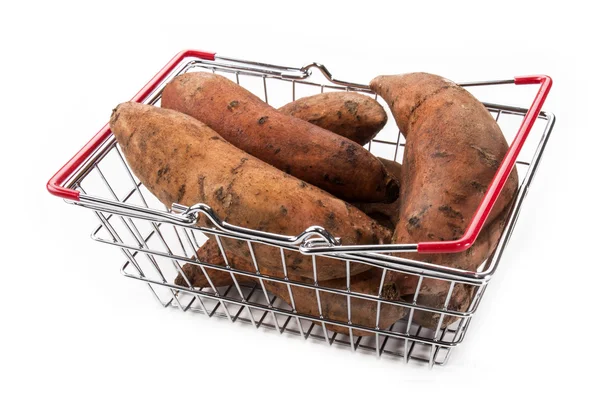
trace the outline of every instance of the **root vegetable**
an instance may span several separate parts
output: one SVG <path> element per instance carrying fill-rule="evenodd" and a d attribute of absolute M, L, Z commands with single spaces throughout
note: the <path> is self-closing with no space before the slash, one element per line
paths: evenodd
<path fill-rule="evenodd" d="M 325 318 L 344 323 L 348 323 L 347 295 L 319 291 L 322 313 Z M 351 316 L 353 324 L 373 328 L 377 326 L 377 301 L 368 299 L 351 298 Z M 320 316 L 316 293 L 315 289 L 291 285 L 295 306 L 298 313 L 316 317 Z M 378 295 L 381 278 L 381 269 L 372 269 L 351 277 L 351 291 L 374 296 Z M 387 329 L 394 323 L 406 315 L 407 309 L 401 306 L 383 303 L 380 310 L 379 325 L 381 329 Z M 211 239 L 197 251 L 198 260 L 207 264 L 226 266 L 215 239 Z M 186 264 L 183 268 L 184 272 L 194 287 L 203 288 L 209 286 L 208 280 L 198 265 L 192 264 Z M 279 282 L 264 280 L 265 288 L 291 306 L 292 302 L 287 285 Z M 229 273 L 204 267 L 215 286 L 222 286 L 234 284 Z M 248 272 L 255 272 L 254 265 L 247 260 L 227 253 L 229 264 L 233 268 Z M 388 282 L 382 287 L 382 298 L 389 300 L 400 300 L 400 294 L 393 282 Z M 319 287 L 346 290 L 346 277 L 319 282 Z M 326 324 L 327 329 L 338 333 L 349 334 L 348 328 L 341 326 Z M 235 275 L 239 282 L 246 283 L 259 281 L 255 278 L 251 278 L 241 275 Z M 354 329 L 353 334 L 359 336 L 369 336 L 371 332 Z M 313 285 L 312 280 L 295 277 L 290 279 Z M 186 286 L 182 276 L 178 276 L 174 282 L 179 285 Z"/>
<path fill-rule="evenodd" d="M 174 203 L 188 205 L 206 203 L 226 222 L 252 229 L 294 236 L 313 225 L 323 226 L 346 244 L 373 244 L 389 242 L 391 232 L 354 207 L 245 153 L 224 140 L 210 128 L 192 117 L 172 110 L 134 103 L 123 103 L 115 109 L 111 118 L 110 126 L 133 172 L 162 203 L 169 207 Z M 254 250 L 266 273 L 278 273 L 281 269 L 281 256 L 278 248 L 265 245 L 255 245 Z M 309 278 L 313 276 L 312 258 L 296 252 L 286 252 L 286 263 L 295 274 Z M 319 280 L 346 276 L 345 261 L 329 259 L 319 266 Z M 247 243 L 235 240 L 223 241 L 228 250 L 246 259 L 251 260 Z M 351 273 L 356 274 L 369 269 L 369 265 L 355 264 Z M 207 225 L 202 218 L 200 224 Z"/>
<path fill-rule="evenodd" d="M 377 101 L 366 95 L 353 92 L 329 92 L 302 98 L 287 104 L 279 109 L 280 112 L 306 121 L 351 140 L 363 146 L 369 142 L 383 128 L 387 121 L 387 115 L 384 109 Z"/>
<path fill-rule="evenodd" d="M 466 90 L 445 78 L 424 73 L 377 77 L 370 84 L 373 91 L 378 94 L 389 104 L 397 124 L 406 139 L 401 176 L 400 212 L 393 239 L 394 243 L 415 243 L 429 241 L 445 241 L 459 239 L 464 233 L 472 217 L 508 148 L 506 141 L 500 129 L 486 108 Z M 406 258 L 473 271 L 491 254 L 495 247 L 510 205 L 517 190 L 518 178 L 515 169 L 510 176 L 488 219 L 480 236 L 470 250 L 453 254 L 427 254 L 411 253 L 401 254 Z M 446 281 L 431 279 L 423 282 L 423 295 L 418 303 L 434 307 L 440 307 L 440 300 L 447 292 L 449 286 Z M 458 285 L 451 299 L 451 305 L 462 311 L 469 303 L 472 293 L 467 293 Z M 389 279 L 396 282 L 398 286 L 415 289 L 418 277 L 399 273 L 390 273 Z M 435 328 L 436 318 L 423 318 L 421 322 L 426 327 Z M 452 318 L 446 318 L 443 327 L 452 322 Z"/>
<path fill-rule="evenodd" d="M 310 184 L 317 186 L 338 197 L 347 201 L 392 202 L 396 200 L 399 192 L 398 183 L 386 170 L 379 160 L 360 145 L 308 122 L 281 113 L 242 87 L 221 75 L 199 72 L 180 75 L 167 84 L 162 95 L 161 106 L 188 114 L 201 121 L 217 132 L 227 141 L 250 154 Z"/>

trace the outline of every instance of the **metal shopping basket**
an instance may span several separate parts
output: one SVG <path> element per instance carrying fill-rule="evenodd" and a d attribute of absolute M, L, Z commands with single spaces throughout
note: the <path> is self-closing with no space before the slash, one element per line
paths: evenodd
<path fill-rule="evenodd" d="M 93 210 L 99 221 L 92 234 L 93 240 L 118 247 L 126 259 L 120 270 L 124 276 L 145 283 L 162 306 L 224 318 L 336 345 L 387 356 L 424 361 L 430 365 L 445 365 L 453 348 L 463 341 L 472 317 L 507 245 L 554 124 L 554 115 L 540 110 L 553 82 L 546 76 L 529 76 L 506 80 L 464 83 L 464 87 L 539 84 L 540 88 L 529 109 L 485 103 L 508 137 L 515 135 L 510 147 L 463 238 L 454 241 L 407 244 L 356 246 L 341 244 L 322 227 L 309 227 L 294 237 L 252 230 L 222 222 L 206 204 L 174 204 L 168 210 L 146 189 L 130 170 L 107 124 L 65 165 L 48 181 L 48 191 L 72 204 Z M 132 100 L 149 104 L 158 104 L 165 84 L 175 76 L 191 71 L 209 71 L 227 76 L 274 106 L 280 106 L 299 97 L 326 91 L 357 91 L 375 97 L 367 86 L 334 79 L 325 66 L 315 63 L 296 68 L 217 56 L 213 53 L 188 50 L 175 56 Z M 519 189 L 496 251 L 474 272 L 400 258 L 403 252 L 462 252 L 475 240 L 510 172 L 516 164 L 520 177 Z M 382 270 L 382 276 L 392 270 L 419 277 L 416 292 L 412 298 L 399 301 L 386 300 L 382 295 L 383 277 L 378 296 L 354 291 L 347 276 L 348 286 L 342 290 L 320 286 L 317 277 L 318 263 L 324 256 L 345 261 L 348 274 L 353 263 L 360 262 Z M 275 246 L 281 251 L 283 278 L 260 274 L 260 264 L 254 259 L 255 273 L 199 262 L 195 252 L 212 235 L 227 259 L 220 241 L 224 238 L 246 241 L 251 253 L 255 246 Z M 193 288 L 190 284 L 176 285 L 174 279 L 186 262 L 198 265 L 202 270 L 217 269 L 231 273 L 233 284 L 226 287 Z M 402 137 L 392 122 L 366 146 L 376 155 L 396 160 L 402 158 Z M 300 252 L 312 258 L 315 276 L 313 285 L 288 279 L 284 251 Z M 419 303 L 419 289 L 424 279 L 447 281 L 448 290 L 443 307 L 433 307 Z M 323 293 L 337 294 L 347 300 L 347 321 L 332 320 L 323 316 L 320 299 Z M 319 302 L 319 316 L 296 312 L 291 287 L 313 289 Z M 376 306 L 376 327 L 358 326 L 352 319 L 352 299 L 373 302 Z M 392 304 L 410 309 L 406 317 L 390 326 L 379 326 L 379 315 L 382 304 Z M 473 295 L 466 311 L 453 310 L 448 306 L 454 289 L 459 284 L 472 288 Z M 286 285 L 291 297 L 291 305 L 285 303 L 265 290 L 264 281 L 271 281 Z M 419 326 L 412 320 L 415 312 L 437 314 L 439 319 L 436 329 Z M 348 327 L 348 335 L 327 331 L 326 325 Z M 258 284 L 245 285 L 238 282 L 240 276 L 258 277 Z M 200 213 L 206 215 L 212 223 L 210 227 L 196 225 Z M 442 322 L 445 317 L 457 320 L 447 327 Z M 529 151 L 521 151 L 528 136 L 530 147 Z M 372 336 L 360 336 L 356 334 L 358 328 Z M 530 134 L 535 122 L 536 134 Z M 502 125 L 509 120 L 508 128 Z"/>

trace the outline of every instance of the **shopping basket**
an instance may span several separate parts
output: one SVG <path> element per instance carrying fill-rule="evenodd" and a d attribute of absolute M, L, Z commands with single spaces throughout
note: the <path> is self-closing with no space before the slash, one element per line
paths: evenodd
<path fill-rule="evenodd" d="M 461 239 L 451 241 L 384 245 L 343 245 L 323 227 L 309 227 L 295 237 L 248 229 L 223 222 L 207 204 L 174 204 L 168 210 L 146 189 L 131 171 L 107 124 L 68 162 L 48 182 L 48 191 L 72 204 L 92 210 L 100 223 L 92 232 L 93 240 L 119 248 L 126 260 L 120 270 L 125 277 L 145 283 L 162 306 L 219 317 L 339 346 L 373 354 L 427 362 L 429 366 L 445 364 L 453 348 L 463 341 L 471 320 L 506 248 L 556 119 L 552 114 L 540 110 L 553 83 L 549 77 L 541 75 L 502 80 L 462 83 L 464 87 L 540 84 L 539 89 L 529 109 L 498 104 L 484 103 L 501 127 L 511 145 L 465 234 Z M 297 68 L 235 59 L 201 51 L 187 50 L 176 55 L 132 100 L 159 105 L 162 89 L 173 77 L 192 71 L 208 71 L 226 76 L 276 107 L 302 96 L 330 91 L 357 91 L 379 100 L 389 114 L 389 108 L 364 85 L 335 79 L 324 65 L 313 63 Z M 508 176 L 516 164 L 520 177 L 519 188 L 498 245 L 492 255 L 474 272 L 402 258 L 404 252 L 462 252 L 475 240 Z M 227 260 L 222 244 L 224 238 L 246 241 L 251 253 L 255 246 L 275 246 L 282 255 L 282 278 L 261 274 L 259 262 L 253 258 L 256 273 L 200 262 L 196 257 L 196 251 L 210 237 L 214 237 Z M 319 285 L 317 274 L 319 262 L 324 257 L 344 260 L 348 275 L 352 264 L 359 262 L 383 270 L 378 295 L 369 295 L 353 290 L 347 275 L 347 288 L 335 289 Z M 173 283 L 185 263 L 197 264 L 205 274 L 210 269 L 226 271 L 232 275 L 232 284 L 225 287 L 194 288 L 186 278 L 184 286 Z M 383 278 L 391 270 L 418 277 L 416 292 L 412 298 L 394 301 L 382 297 Z M 401 133 L 390 123 L 366 146 L 374 155 L 401 161 L 403 143 Z M 315 273 L 313 284 L 289 279 L 284 256 L 285 251 L 300 252 L 311 257 Z M 419 303 L 419 289 L 424 279 L 439 280 L 447 283 L 448 291 L 443 306 L 435 307 Z M 320 298 L 324 292 L 345 297 L 348 311 L 347 321 L 332 320 L 323 315 Z M 292 286 L 313 289 L 319 302 L 319 316 L 299 313 L 295 308 Z M 374 302 L 376 327 L 358 326 L 352 319 L 352 299 Z M 402 306 L 409 310 L 406 317 L 390 326 L 379 326 L 379 313 L 383 304 Z M 465 311 L 452 310 L 448 305 L 454 289 L 459 284 L 472 288 L 473 295 Z M 291 299 L 290 305 L 265 290 L 265 281 L 277 282 L 287 286 Z M 412 320 L 415 312 L 436 314 L 439 321 L 436 328 L 420 326 Z M 348 328 L 348 334 L 334 333 L 325 328 L 331 325 Z M 242 276 L 256 278 L 256 284 L 241 284 L 237 279 Z M 200 213 L 211 221 L 211 226 L 197 226 Z M 456 321 L 447 326 L 442 323 L 446 317 Z M 356 335 L 357 330 L 371 335 Z"/>

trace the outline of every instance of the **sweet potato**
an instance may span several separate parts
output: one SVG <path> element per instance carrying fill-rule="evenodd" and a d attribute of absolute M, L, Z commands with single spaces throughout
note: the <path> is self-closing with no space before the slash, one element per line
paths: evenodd
<path fill-rule="evenodd" d="M 201 288 L 210 287 L 206 274 L 208 276 L 215 287 L 221 287 L 235 284 L 234 283 L 230 273 L 225 271 L 205 267 L 206 275 L 198 265 L 188 263 L 182 266 L 182 269 L 189 282 L 195 287 Z M 221 254 L 216 240 L 210 239 L 196 251 L 196 255 L 199 261 L 215 265 L 224 266 L 226 265 Z M 241 275 L 235 274 L 238 283 L 254 283 L 255 279 Z M 178 274 L 174 281 L 176 285 L 187 287 L 187 283 L 181 274 Z M 242 262 L 236 257 L 237 264 L 247 266 L 251 265 L 247 262 Z M 247 272 L 254 272 L 254 270 L 246 269 Z"/>
<path fill-rule="evenodd" d="M 279 112 L 242 87 L 221 75 L 199 72 L 180 75 L 166 85 L 162 95 L 161 107 L 182 112 L 198 119 L 220 134 L 227 141 L 250 154 L 312 185 L 319 187 L 336 196 L 347 201 L 392 202 L 397 199 L 399 191 L 398 182 L 388 174 L 381 162 L 360 145 L 310 123 Z"/>
<path fill-rule="evenodd" d="M 363 146 L 369 142 L 383 128 L 387 121 L 387 114 L 381 105 L 375 100 L 368 96 L 353 92 L 329 92 L 298 99 L 279 108 L 280 112 L 306 121 L 351 140 Z"/>
<path fill-rule="evenodd" d="M 394 229 L 398 220 L 400 203 L 400 199 L 399 198 L 392 203 L 351 203 L 355 206 L 382 225 L 391 229 Z M 401 179 L 401 164 L 394 161 L 379 157 L 380 160 L 384 165 L 390 174 L 391 173 L 399 182 Z"/>
<path fill-rule="evenodd" d="M 458 239 L 462 236 L 508 148 L 506 141 L 500 129 L 485 107 L 467 91 L 450 81 L 438 76 L 422 73 L 377 77 L 370 84 L 372 90 L 377 93 L 389 104 L 397 124 L 406 139 L 401 176 L 400 212 L 393 239 L 394 243 L 415 243 L 427 241 L 444 241 Z M 470 250 L 455 254 L 431 254 L 405 253 L 402 257 L 473 271 L 491 254 L 497 241 L 496 225 L 491 225 L 500 215 L 502 220 L 493 223 L 503 224 L 506 212 L 517 190 L 518 179 L 516 169 L 512 173 L 494 207 L 477 242 Z M 440 280 L 431 280 L 425 289 L 426 295 L 419 303 L 435 307 L 439 306 L 439 297 L 447 293 L 448 285 Z M 416 276 L 393 273 L 388 277 L 402 287 L 416 287 L 417 280 Z M 460 287 L 454 294 L 451 302 L 461 308 L 470 298 L 469 294 L 461 293 Z M 423 322 L 426 327 L 435 327 L 431 319 Z M 444 327 L 452 319 L 445 319 Z"/>
<path fill-rule="evenodd" d="M 487 259 L 496 247 L 504 228 L 508 212 L 511 207 L 507 207 L 498 217 L 481 232 L 473 246 L 467 250 L 468 256 L 463 253 L 446 254 L 433 261 L 448 266 L 465 269 L 465 265 L 473 271 L 477 266 L 465 264 L 465 257 L 470 261 Z M 417 299 L 417 304 L 442 309 L 444 305 L 450 286 L 449 282 L 436 279 L 424 278 Z M 448 306 L 448 310 L 466 312 L 473 298 L 476 287 L 468 284 L 455 284 Z M 405 302 L 413 302 L 415 289 L 414 279 L 405 274 L 395 274 L 390 277 L 397 285 L 403 285 L 399 289 Z M 427 311 L 414 311 L 413 322 L 433 330 L 437 327 L 441 314 Z M 440 327 L 445 328 L 461 317 L 445 316 Z"/>
<path fill-rule="evenodd" d="M 378 157 L 381 162 L 382 162 L 384 166 L 388 171 L 390 173 L 400 181 L 402 165 L 398 162 L 384 158 L 380 157 Z"/>
<path fill-rule="evenodd" d="M 347 296 L 320 291 L 320 298 L 323 317 L 336 321 L 347 323 L 348 319 Z M 372 328 L 376 328 L 377 302 L 371 300 L 351 298 L 351 316 L 353 324 Z M 314 289 L 291 285 L 297 312 L 315 317 L 320 317 L 316 293 Z M 351 276 L 351 291 L 377 296 L 381 280 L 381 269 L 372 269 L 360 274 Z M 381 329 L 387 329 L 407 313 L 407 309 L 401 306 L 386 304 L 381 304 L 379 325 Z M 225 264 L 215 240 L 211 239 L 197 251 L 198 260 L 205 263 L 224 266 Z M 201 288 L 210 286 L 200 267 L 194 264 L 187 264 L 182 267 L 192 286 Z M 287 285 L 278 282 L 263 280 L 265 288 L 288 304 L 292 304 Z M 214 286 L 223 286 L 233 284 L 230 273 L 205 268 Z M 227 254 L 229 264 L 234 268 L 249 272 L 255 272 L 254 265 L 249 263 L 247 259 Z M 382 290 L 382 297 L 388 300 L 399 300 L 400 296 L 393 282 L 387 282 Z M 346 277 L 319 282 L 320 287 L 346 290 Z M 347 328 L 326 323 L 327 330 L 345 334 L 349 333 Z M 236 275 L 239 282 L 259 281 L 255 278 L 249 278 L 242 275 Z M 371 332 L 354 329 L 353 334 L 359 336 L 373 335 Z M 179 285 L 186 286 L 185 281 L 179 275 L 174 282 Z M 300 278 L 294 279 L 304 283 L 313 284 L 312 280 Z"/>
<path fill-rule="evenodd" d="M 164 204 L 169 207 L 174 203 L 188 205 L 207 203 L 224 221 L 247 228 L 294 236 L 299 234 L 312 225 L 323 226 L 345 243 L 368 244 L 388 242 L 392 233 L 354 207 L 315 187 L 293 177 L 249 155 L 227 142 L 205 124 L 187 115 L 171 110 L 133 103 L 123 103 L 113 111 L 110 126 L 133 172 L 150 191 Z M 255 245 L 254 250 L 264 274 L 276 274 L 282 270 L 279 248 L 265 245 Z M 287 265 L 295 274 L 309 278 L 313 276 L 312 258 L 289 250 L 286 254 Z M 323 280 L 346 276 L 345 263 L 339 260 L 325 259 L 318 267 L 319 278 Z M 250 259 L 249 248 L 245 242 L 231 240 L 224 244 L 229 251 Z M 351 273 L 356 274 L 369 269 L 368 265 L 355 264 Z"/>

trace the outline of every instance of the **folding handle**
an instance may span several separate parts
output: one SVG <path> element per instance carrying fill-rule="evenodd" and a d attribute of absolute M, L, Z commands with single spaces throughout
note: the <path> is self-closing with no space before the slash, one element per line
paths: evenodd
<path fill-rule="evenodd" d="M 541 75 L 516 77 L 513 82 L 518 85 L 527 84 L 537 84 L 541 85 L 531 107 L 526 114 L 517 134 L 496 173 L 470 223 L 463 237 L 457 240 L 449 241 L 421 242 L 417 244 L 417 252 L 422 253 L 453 253 L 465 251 L 473 245 L 504 186 L 516 162 L 518 156 L 540 112 L 552 85 L 552 80 L 549 76 Z"/>
<path fill-rule="evenodd" d="M 107 123 L 100 131 L 93 136 L 91 140 L 87 143 L 61 168 L 56 173 L 47 183 L 47 190 L 54 195 L 68 200 L 79 201 L 80 192 L 62 186 L 67 180 L 73 172 L 77 170 L 94 151 L 99 148 L 106 139 L 110 136 L 111 132 Z M 186 50 L 179 53 L 172 59 L 133 97 L 131 101 L 138 102 L 143 101 L 174 69 L 185 57 L 195 57 L 214 61 L 215 57 L 215 53 L 196 50 Z"/>

